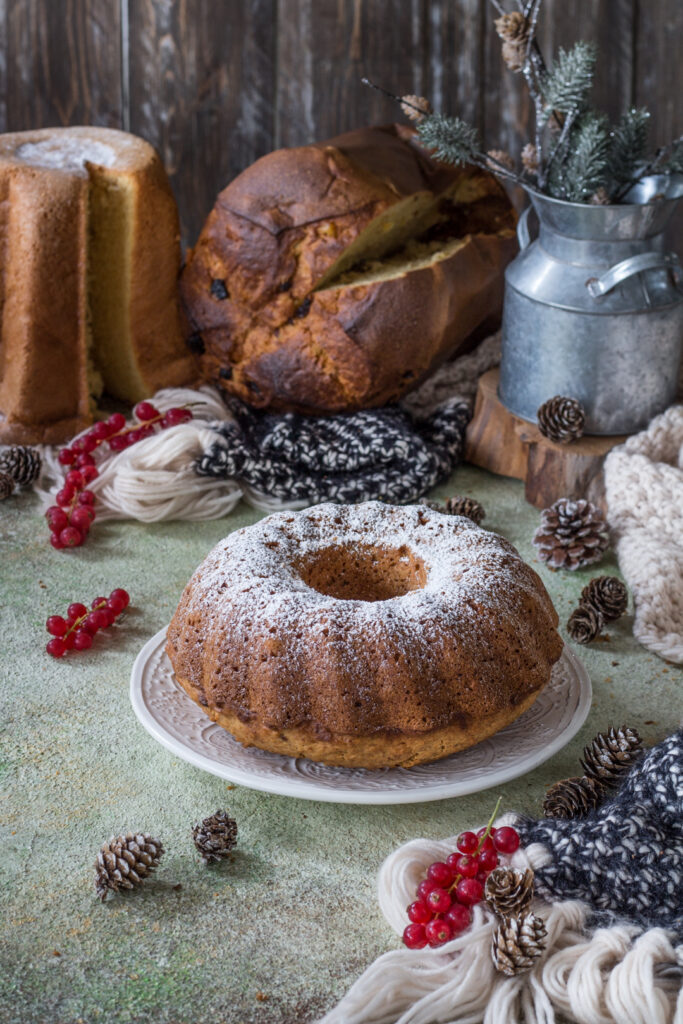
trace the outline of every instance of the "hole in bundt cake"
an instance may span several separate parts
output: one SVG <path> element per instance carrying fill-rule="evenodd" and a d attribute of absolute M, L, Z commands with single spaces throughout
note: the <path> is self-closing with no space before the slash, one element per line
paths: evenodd
<path fill-rule="evenodd" d="M 351 547 L 339 545 L 329 547 L 306 556 L 299 561 L 296 568 L 302 580 L 312 589 L 324 595 L 338 599 L 372 602 L 388 600 L 425 587 L 427 571 L 423 560 L 404 548 L 400 551 L 363 545 Z"/>

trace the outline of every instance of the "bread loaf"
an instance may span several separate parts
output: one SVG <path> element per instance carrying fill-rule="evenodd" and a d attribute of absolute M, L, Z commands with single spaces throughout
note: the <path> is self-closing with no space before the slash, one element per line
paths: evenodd
<path fill-rule="evenodd" d="M 358 130 L 319 144 L 275 151 L 245 170 L 220 194 L 181 276 L 181 292 L 189 323 L 188 344 L 198 354 L 203 377 L 254 406 L 314 413 L 355 410 L 395 401 L 462 345 L 479 324 L 501 309 L 504 267 L 516 251 L 514 232 L 515 215 L 503 189 L 491 175 L 474 168 L 449 168 L 434 161 L 417 143 L 410 128 L 392 125 Z"/>

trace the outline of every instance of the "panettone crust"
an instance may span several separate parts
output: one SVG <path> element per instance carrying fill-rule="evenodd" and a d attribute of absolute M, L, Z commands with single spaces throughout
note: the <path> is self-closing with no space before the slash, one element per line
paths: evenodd
<path fill-rule="evenodd" d="M 433 161 L 416 143 L 410 129 L 393 125 L 355 131 L 324 143 L 273 152 L 242 173 L 220 195 L 181 276 L 181 292 L 189 323 L 190 345 L 197 352 L 204 378 L 256 407 L 319 413 L 378 406 L 397 399 L 458 348 L 479 324 L 500 311 L 504 266 L 515 255 L 514 213 L 499 183 L 490 175 L 474 168 L 447 168 Z M 388 278 L 375 280 L 373 259 L 380 265 L 390 251 L 405 251 L 405 259 Z M 445 235 L 442 248 L 435 243 L 419 265 L 409 265 L 414 238 L 438 239 L 438 231 Z M 348 270 L 361 264 L 361 273 L 348 282 Z"/>

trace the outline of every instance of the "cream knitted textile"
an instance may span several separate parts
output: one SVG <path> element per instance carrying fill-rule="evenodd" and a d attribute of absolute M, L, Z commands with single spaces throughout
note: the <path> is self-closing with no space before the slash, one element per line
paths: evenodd
<path fill-rule="evenodd" d="M 676 405 L 654 419 L 645 431 L 630 438 L 607 456 L 604 471 L 608 522 L 613 532 L 620 568 L 634 596 L 635 608 L 634 634 L 640 643 L 661 657 L 677 664 L 683 664 L 683 405 Z"/>

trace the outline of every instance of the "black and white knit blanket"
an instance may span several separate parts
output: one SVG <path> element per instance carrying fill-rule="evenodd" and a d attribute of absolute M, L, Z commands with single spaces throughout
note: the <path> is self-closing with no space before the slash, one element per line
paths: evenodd
<path fill-rule="evenodd" d="M 378 499 L 397 504 L 414 502 L 449 475 L 462 458 L 466 425 L 472 415 L 467 401 L 457 398 L 444 402 L 423 419 L 415 419 L 399 406 L 322 417 L 258 412 L 233 399 L 228 403 L 236 421 L 218 424 L 214 443 L 194 464 L 198 475 L 239 480 L 276 499 L 314 503 L 329 501 L 349 504 Z"/>
<path fill-rule="evenodd" d="M 538 894 L 549 901 L 575 899 L 587 902 L 596 912 L 596 918 L 623 918 L 646 927 L 658 926 L 672 930 L 683 940 L 683 730 L 654 747 L 633 768 L 616 796 L 580 820 L 545 819 L 521 822 L 518 827 L 524 845 L 538 842 L 553 852 L 552 863 L 535 869 L 535 883 Z"/>

